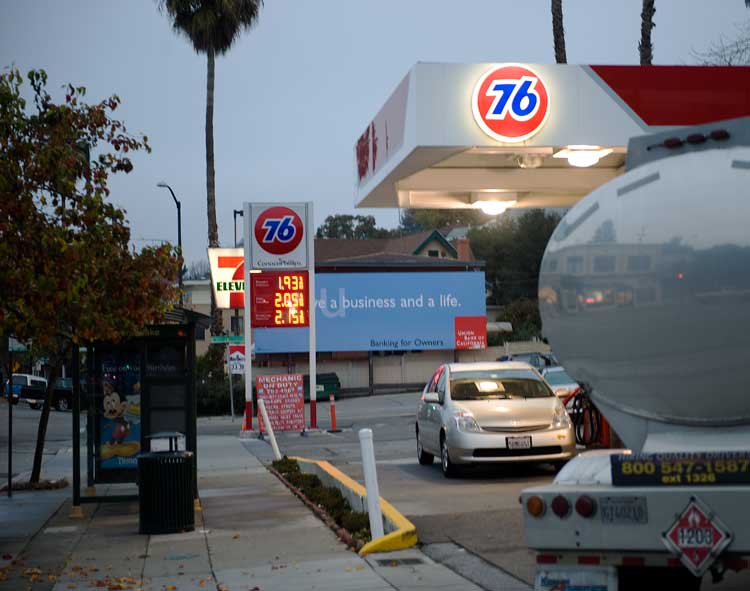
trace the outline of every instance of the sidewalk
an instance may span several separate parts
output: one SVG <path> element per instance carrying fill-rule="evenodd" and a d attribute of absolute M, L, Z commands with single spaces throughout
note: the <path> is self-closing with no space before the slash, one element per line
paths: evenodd
<path fill-rule="evenodd" d="M 173 591 L 238 591 L 340 590 L 375 591 L 443 589 L 475 591 L 479 588 L 415 550 L 361 558 L 350 551 L 233 436 L 213 435 L 198 438 L 199 486 L 203 512 L 196 512 L 196 530 L 191 533 L 156 536 L 139 535 L 137 503 L 84 505 L 85 519 L 70 519 L 70 490 L 14 494 L 13 499 L 0 499 L 0 522 L 10 525 L 0 530 L 0 566 L 8 580 L 0 576 L 0 591 L 32 588 L 37 591 L 102 588 L 116 590 Z M 8 553 L 22 562 L 9 568 Z"/>

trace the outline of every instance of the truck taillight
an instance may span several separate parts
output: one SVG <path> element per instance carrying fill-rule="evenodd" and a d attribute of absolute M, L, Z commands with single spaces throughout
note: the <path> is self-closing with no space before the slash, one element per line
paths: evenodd
<path fill-rule="evenodd" d="M 552 500 L 551 507 L 553 512 L 560 518 L 566 518 L 570 514 L 571 508 L 570 502 L 562 495 L 558 495 Z"/>
<path fill-rule="evenodd" d="M 593 516 L 596 512 L 597 506 L 596 500 L 586 495 L 583 495 L 576 500 L 575 506 L 576 512 L 581 516 L 585 518 L 589 518 Z"/>
<path fill-rule="evenodd" d="M 541 517 L 545 513 L 546 509 L 546 505 L 543 499 L 538 496 L 532 496 L 527 499 L 526 506 L 528 513 L 534 517 Z"/>

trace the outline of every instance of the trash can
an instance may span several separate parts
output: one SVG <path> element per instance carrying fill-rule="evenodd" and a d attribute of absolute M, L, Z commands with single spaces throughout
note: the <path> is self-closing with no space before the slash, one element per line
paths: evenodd
<path fill-rule="evenodd" d="M 194 485 L 193 481 L 194 469 L 193 453 L 186 451 L 173 450 L 170 441 L 170 451 L 142 453 L 138 456 L 139 519 L 139 533 L 144 534 L 161 534 L 193 531 L 195 522 L 194 513 Z"/>
<path fill-rule="evenodd" d="M 324 373 L 316 374 L 316 400 L 327 400 L 330 394 L 338 395 L 341 385 L 338 375 L 334 372 L 329 373 Z M 304 397 L 306 402 L 310 400 L 309 391 L 309 375 L 303 375 Z"/>

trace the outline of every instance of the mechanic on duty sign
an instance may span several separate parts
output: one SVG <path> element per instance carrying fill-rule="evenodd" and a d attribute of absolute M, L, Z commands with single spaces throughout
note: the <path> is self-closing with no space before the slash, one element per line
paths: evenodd
<path fill-rule="evenodd" d="M 274 432 L 287 431 L 295 431 L 300 432 L 304 430 L 304 391 L 302 374 L 275 374 L 271 375 L 257 375 L 256 380 L 258 399 L 263 399 Z"/>

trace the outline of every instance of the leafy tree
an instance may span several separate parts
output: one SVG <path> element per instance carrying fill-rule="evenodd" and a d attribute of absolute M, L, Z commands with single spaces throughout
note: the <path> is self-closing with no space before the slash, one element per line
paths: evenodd
<path fill-rule="evenodd" d="M 485 273 L 490 295 L 489 300 L 496 305 L 504 305 L 519 299 L 537 300 L 538 276 L 545 248 L 560 219 L 559 215 L 547 214 L 542 210 L 530 210 L 516 219 L 503 218 L 496 224 L 470 230 L 469 237 L 474 254 L 477 258 L 486 262 Z"/>
<path fill-rule="evenodd" d="M 551 6 L 553 33 L 554 48 L 556 63 L 563 64 L 567 63 L 565 43 L 565 35 L 563 21 L 563 17 L 562 0 L 551 0 Z"/>
<path fill-rule="evenodd" d="M 36 352 L 48 356 L 51 369 L 45 402 L 40 417 L 31 482 L 38 482 L 53 390 L 59 367 L 74 347 L 99 339 L 113 340 L 138 331 L 147 323 L 159 318 L 178 295 L 177 281 L 181 260 L 170 244 L 144 248 L 140 253 L 129 249 L 130 232 L 123 211 L 107 201 L 109 175 L 132 170 L 131 154 L 140 150 L 150 151 L 146 138 L 129 134 L 123 123 L 111 117 L 121 102 L 116 95 L 96 104 L 84 103 L 85 88 L 68 86 L 64 103 L 56 104 L 46 90 L 46 75 L 42 70 L 28 73 L 34 107 L 28 108 L 22 92 L 23 78 L 16 69 L 0 75 L 0 279 L 0 334 L 15 336 L 23 341 L 32 341 Z M 92 160 L 88 152 L 99 148 L 99 155 Z"/>
<path fill-rule="evenodd" d="M 213 125 L 215 64 L 215 56 L 227 53 L 241 33 L 250 29 L 256 23 L 263 0 L 157 0 L 160 8 L 165 9 L 172 21 L 174 31 L 187 37 L 196 52 L 207 55 L 207 93 L 205 127 L 208 235 L 209 247 L 219 247 L 216 211 L 214 149 Z M 213 290 L 211 296 L 212 334 L 222 334 L 223 328 L 221 312 L 217 309 Z"/>
<path fill-rule="evenodd" d="M 483 213 L 479 209 L 461 208 L 459 209 L 406 209 L 401 220 L 401 227 L 406 234 L 426 230 L 430 230 L 443 228 L 452 225 L 461 225 L 472 226 L 482 224 L 493 218 Z"/>
<path fill-rule="evenodd" d="M 374 216 L 338 214 L 336 215 L 328 216 L 323 224 L 318 229 L 316 233 L 316 238 L 359 239 L 385 238 L 389 236 L 393 233 L 387 229 L 377 227 Z"/>
<path fill-rule="evenodd" d="M 729 37 L 722 35 L 717 42 L 712 43 L 705 51 L 693 51 L 692 54 L 702 65 L 723 65 L 728 66 L 745 65 L 750 64 L 750 20 L 742 25 L 738 25 L 736 35 Z"/>
<path fill-rule="evenodd" d="M 652 31 L 655 26 L 653 19 L 655 12 L 655 0 L 643 0 L 642 4 L 641 21 L 641 39 L 638 46 L 641 65 L 651 65 L 653 58 Z"/>
<path fill-rule="evenodd" d="M 210 279 L 210 266 L 208 261 L 204 259 L 193 262 L 189 265 L 185 274 L 184 278 L 189 280 L 194 279 Z"/>

